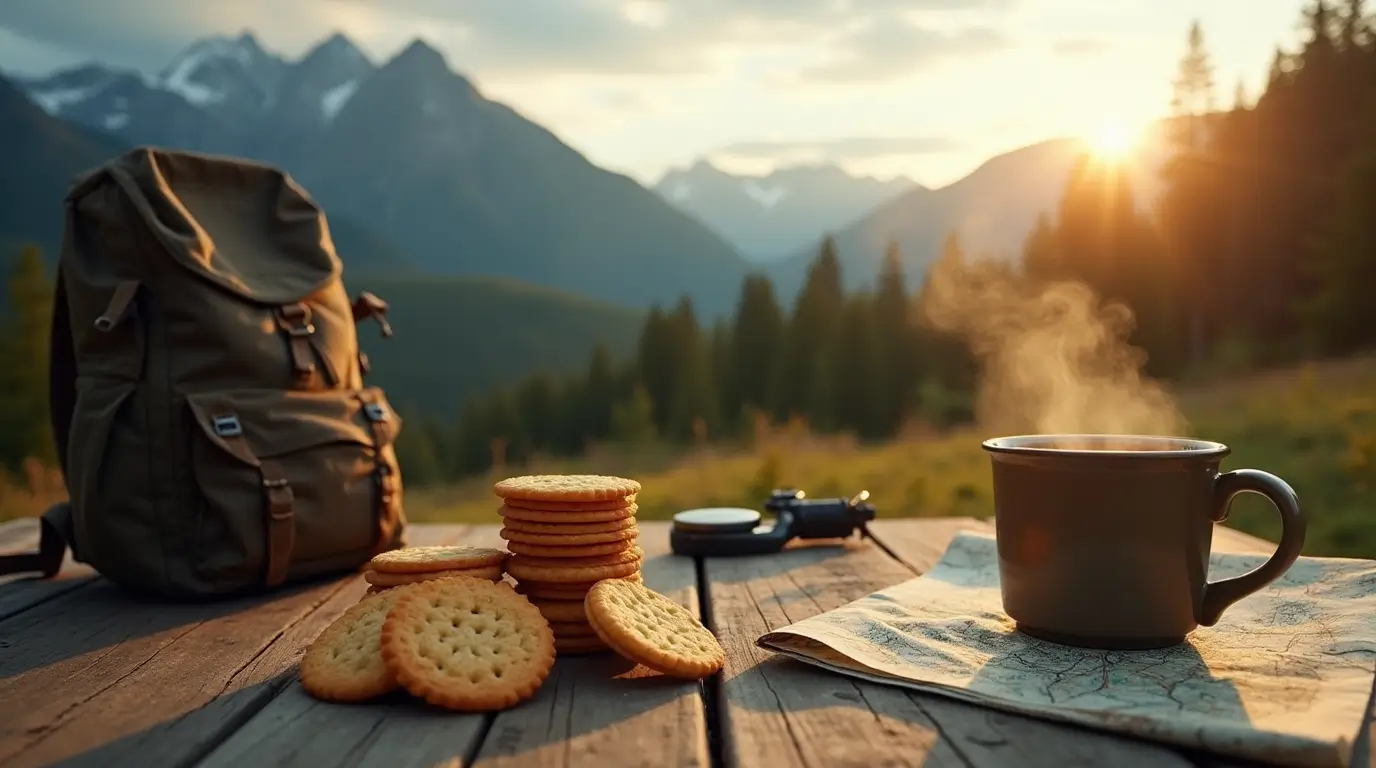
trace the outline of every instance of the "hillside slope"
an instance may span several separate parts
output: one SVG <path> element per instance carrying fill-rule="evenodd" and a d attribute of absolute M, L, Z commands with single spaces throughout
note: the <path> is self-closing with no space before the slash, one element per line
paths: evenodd
<path fill-rule="evenodd" d="M 396 408 L 412 408 L 438 416 L 453 418 L 469 396 L 497 385 L 510 384 L 535 371 L 561 374 L 583 369 L 596 342 L 605 343 L 618 359 L 631 353 L 640 330 L 641 312 L 541 287 L 497 278 L 351 277 L 346 273 L 345 280 L 351 295 L 367 289 L 389 303 L 394 336 L 384 340 L 370 320 L 359 327 L 360 344 L 369 357 L 373 372 L 369 380 L 384 387 Z"/>

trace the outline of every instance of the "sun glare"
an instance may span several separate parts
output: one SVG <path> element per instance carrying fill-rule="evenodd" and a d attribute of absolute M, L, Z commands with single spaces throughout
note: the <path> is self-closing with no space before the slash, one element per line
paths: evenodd
<path fill-rule="evenodd" d="M 1117 161 L 1126 157 L 1134 148 L 1137 138 L 1135 134 L 1125 123 L 1117 119 L 1109 119 L 1104 121 L 1090 138 L 1090 145 L 1095 155 L 1102 160 Z"/>

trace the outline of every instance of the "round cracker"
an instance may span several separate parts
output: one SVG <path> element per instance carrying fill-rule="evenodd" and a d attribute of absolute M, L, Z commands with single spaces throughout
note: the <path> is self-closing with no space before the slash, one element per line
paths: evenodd
<path fill-rule="evenodd" d="M 616 565 L 624 563 L 639 563 L 643 556 L 643 552 L 639 546 L 633 546 L 620 552 L 605 555 L 570 557 L 541 557 L 526 555 L 513 555 L 509 563 L 508 567 L 519 564 L 524 567 L 559 567 Z"/>
<path fill-rule="evenodd" d="M 512 541 L 508 543 L 509 550 L 515 555 L 550 558 L 591 557 L 612 555 L 631 550 L 635 545 L 635 539 L 622 539 L 624 540 L 590 544 L 567 544 L 553 545 Z"/>
<path fill-rule="evenodd" d="M 423 546 L 392 550 L 375 555 L 369 563 L 369 570 L 390 573 L 415 573 L 500 566 L 506 560 L 507 552 L 496 548 L 459 545 L 444 546 Z"/>
<path fill-rule="evenodd" d="M 637 496 L 631 495 L 623 498 L 601 501 L 566 501 L 511 498 L 504 499 L 504 505 L 514 508 L 535 511 L 572 513 L 623 510 L 631 508 L 636 506 Z"/>
<path fill-rule="evenodd" d="M 370 584 L 384 588 L 445 578 L 455 578 L 459 577 L 499 581 L 504 573 L 502 565 L 485 567 L 413 573 L 397 573 L 370 571 L 364 572 L 364 579 Z"/>
<path fill-rule="evenodd" d="M 633 519 L 638 509 L 637 505 L 610 509 L 571 511 L 534 510 L 505 504 L 497 510 L 504 519 L 538 523 L 581 524 L 605 522 Z"/>
<path fill-rule="evenodd" d="M 582 583 L 621 578 L 637 573 L 640 568 L 640 561 L 608 565 L 575 565 L 554 567 L 541 565 L 517 564 L 514 557 L 507 571 L 514 579 L 558 583 Z"/>
<path fill-rule="evenodd" d="M 413 695 L 441 707 L 464 712 L 494 711 L 508 708 L 533 695 L 549 675 L 555 656 L 553 631 L 534 605 L 507 585 L 474 579 L 455 578 L 431 581 L 409 587 L 386 616 L 381 635 L 382 657 L 400 685 Z"/>
<path fill-rule="evenodd" d="M 546 523 L 528 521 L 504 516 L 503 527 L 509 531 L 531 534 L 558 535 L 562 536 L 571 535 L 611 533 L 637 528 L 637 522 L 633 515 L 627 517 L 603 522 L 583 523 L 558 522 Z"/>
<path fill-rule="evenodd" d="M 383 695 L 397 689 L 398 683 L 383 661 L 380 648 L 380 637 L 386 615 L 407 588 L 384 590 L 378 594 L 368 595 L 346 610 L 321 632 L 308 647 L 300 662 L 299 675 L 303 687 L 307 693 L 318 699 L 340 702 L 362 701 Z"/>
<path fill-rule="evenodd" d="M 593 586 L 584 600 L 588 621 L 599 637 L 623 657 L 670 676 L 691 679 L 700 679 L 716 672 L 724 665 L 725 653 L 717 638 L 685 607 L 643 585 L 622 580 L 604 580 Z"/>
<path fill-rule="evenodd" d="M 610 501 L 624 501 L 625 497 L 638 494 L 642 484 L 633 480 L 614 476 L 596 475 L 526 475 L 504 479 L 494 485 L 493 492 L 504 499 L 521 499 L 535 501 L 583 502 Z"/>
<path fill-rule="evenodd" d="M 549 546 L 578 546 L 630 541 L 638 538 L 639 528 L 633 526 L 618 530 L 600 533 L 574 534 L 562 534 L 530 533 L 505 527 L 499 530 L 499 535 L 509 542 Z"/>
<path fill-rule="evenodd" d="M 568 622 L 573 621 L 587 623 L 583 599 L 555 600 L 549 600 L 536 598 L 531 601 L 545 618 L 552 625 L 557 622 Z"/>

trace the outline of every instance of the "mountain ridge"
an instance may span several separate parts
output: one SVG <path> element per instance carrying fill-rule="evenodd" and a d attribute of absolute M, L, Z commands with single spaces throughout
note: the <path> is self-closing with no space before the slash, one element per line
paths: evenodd
<path fill-rule="evenodd" d="M 53 116 L 112 134 L 129 146 L 145 144 L 241 156 L 278 164 L 312 190 L 332 214 L 345 215 L 399 246 L 421 270 L 437 274 L 487 275 L 532 281 L 629 306 L 671 303 L 687 293 L 707 316 L 730 310 L 736 288 L 750 266 L 723 237 L 629 178 L 598 167 L 556 135 L 505 104 L 487 99 L 469 78 L 451 69 L 441 52 L 418 37 L 387 61 L 375 66 L 343 35 L 335 32 L 292 61 L 265 51 L 250 31 L 195 40 L 156 75 L 142 76 L 96 66 L 77 73 L 70 69 L 22 81 L 27 93 Z M 323 59 L 335 64 L 305 73 Z"/>

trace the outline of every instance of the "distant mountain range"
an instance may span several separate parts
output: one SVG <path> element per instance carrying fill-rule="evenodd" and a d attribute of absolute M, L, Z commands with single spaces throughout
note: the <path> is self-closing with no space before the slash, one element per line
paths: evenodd
<path fill-rule="evenodd" d="M 0 156 L 12 160 L 0 178 L 0 240 L 20 235 L 52 245 L 58 237 L 57 201 L 72 175 L 125 147 L 146 144 L 236 154 L 286 167 L 326 207 L 337 240 L 353 271 L 513 278 L 639 309 L 689 294 L 706 317 L 731 310 L 746 272 L 762 268 L 775 280 L 781 297 L 793 297 L 823 234 L 834 234 L 850 286 L 871 283 L 887 242 L 897 241 L 914 288 L 949 231 L 959 231 L 971 252 L 1015 253 L 1040 212 L 1053 211 L 1072 164 L 1085 147 L 1073 140 L 1044 141 L 994 157 L 962 180 L 935 190 L 901 178 L 889 181 L 854 177 L 833 166 L 790 167 L 759 178 L 728 174 L 705 162 L 668 172 L 652 189 L 593 165 L 547 130 L 482 95 L 470 80 L 450 70 L 439 52 L 419 41 L 377 66 L 342 35 L 333 35 L 293 62 L 265 50 L 251 33 L 198 40 L 156 74 L 120 70 L 95 63 L 17 82 L 20 91 L 0 89 L 0 102 L 28 96 L 28 110 L 0 104 L 23 118 L 0 123 Z M 1150 198 L 1160 146 L 1149 143 L 1133 176 Z M 41 117 L 59 118 L 62 124 L 39 128 Z"/>
<path fill-rule="evenodd" d="M 418 270 L 438 275 L 477 275 L 516 278 L 630 306 L 670 303 L 686 292 L 709 314 L 727 310 L 749 265 L 723 238 L 627 177 L 598 168 L 546 130 L 503 105 L 484 98 L 468 79 L 451 71 L 438 51 L 418 41 L 378 67 L 343 36 L 334 34 L 294 62 L 265 51 L 252 34 L 198 40 L 155 76 L 92 64 L 18 82 L 23 91 L 49 115 L 109 136 L 126 146 L 148 144 L 244 156 L 276 163 L 292 173 L 326 208 L 331 217 L 353 221 L 406 255 Z M 54 177 L 59 185 L 69 179 L 58 166 Z"/>
<path fill-rule="evenodd" d="M 759 263 L 773 262 L 806 247 L 814 247 L 824 233 L 844 227 L 904 192 L 920 187 L 902 176 L 888 181 L 853 176 L 833 165 L 812 165 L 781 168 L 765 176 L 734 175 L 718 169 L 706 160 L 699 160 L 687 169 L 670 169 L 653 188 L 680 209 L 694 215 L 730 242 L 750 260 Z"/>

